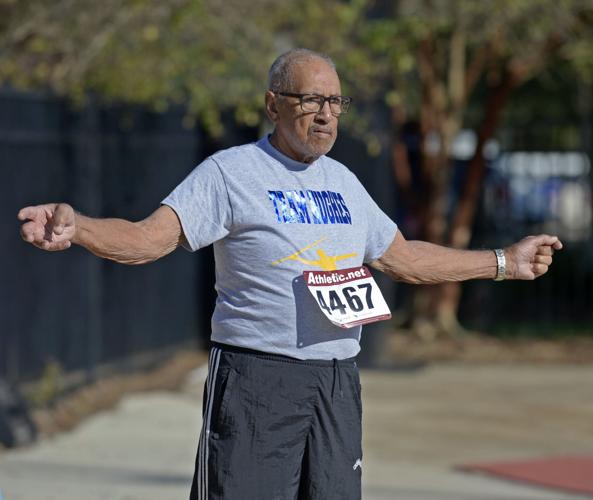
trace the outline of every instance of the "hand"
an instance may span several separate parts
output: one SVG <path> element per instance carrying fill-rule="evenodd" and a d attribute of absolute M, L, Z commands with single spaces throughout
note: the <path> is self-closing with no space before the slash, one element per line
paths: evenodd
<path fill-rule="evenodd" d="M 27 221 L 21 227 L 21 235 L 24 240 L 43 250 L 52 251 L 64 250 L 70 247 L 71 243 L 76 231 L 75 218 L 75 214 L 73 209 L 69 204 L 58 203 L 26 207 L 20 210 L 17 217 L 22 221 Z"/>
<path fill-rule="evenodd" d="M 560 250 L 563 246 L 558 237 L 547 235 L 540 235 L 536 236 L 528 236 L 504 250 L 507 262 L 507 279 L 532 280 L 546 273 L 549 267 L 552 263 L 552 257 L 555 250 Z"/>

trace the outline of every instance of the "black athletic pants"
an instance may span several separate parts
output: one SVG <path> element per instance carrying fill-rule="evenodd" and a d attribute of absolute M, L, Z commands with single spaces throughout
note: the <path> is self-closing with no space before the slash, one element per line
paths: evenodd
<path fill-rule="evenodd" d="M 361 418 L 362 414 L 358 370 L 354 360 L 333 361 L 315 360 L 302 361 L 291 358 L 224 346 L 217 344 L 211 348 L 208 375 L 205 386 L 202 431 L 200 437 L 190 500 L 359 500 L 361 496 Z"/>

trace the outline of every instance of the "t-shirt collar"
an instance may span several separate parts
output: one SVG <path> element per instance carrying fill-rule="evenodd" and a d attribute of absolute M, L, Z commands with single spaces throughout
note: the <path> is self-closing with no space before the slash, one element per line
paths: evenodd
<path fill-rule="evenodd" d="M 271 135 L 269 134 L 260 139 L 256 144 L 260 148 L 265 152 L 284 165 L 287 169 L 299 171 L 305 170 L 316 163 L 318 159 L 311 163 L 300 162 L 291 158 L 283 153 L 273 146 L 270 140 Z"/>

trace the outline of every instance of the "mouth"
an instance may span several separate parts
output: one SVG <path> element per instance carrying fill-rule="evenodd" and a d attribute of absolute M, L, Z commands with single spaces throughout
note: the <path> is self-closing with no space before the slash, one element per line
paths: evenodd
<path fill-rule="evenodd" d="M 331 136 L 333 135 L 333 131 L 330 129 L 313 129 L 312 132 L 313 134 L 323 136 Z"/>

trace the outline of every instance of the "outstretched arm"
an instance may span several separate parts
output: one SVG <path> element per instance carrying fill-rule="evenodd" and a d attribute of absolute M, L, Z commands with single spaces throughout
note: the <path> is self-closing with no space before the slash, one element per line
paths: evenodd
<path fill-rule="evenodd" d="M 100 257 L 126 264 L 141 264 L 151 262 L 170 253 L 184 241 L 181 225 L 174 211 L 169 206 L 161 206 L 147 218 L 136 223 L 121 219 L 95 219 L 76 213 L 70 205 L 54 203 L 23 208 L 18 215 L 19 220 L 25 221 L 21 228 L 21 235 L 24 240 L 42 249 L 49 251 L 65 250 L 73 244 L 80 245 Z"/>
<path fill-rule="evenodd" d="M 495 279 L 497 272 L 497 260 L 493 250 L 458 250 L 420 241 L 407 241 L 399 230 L 394 240 L 383 256 L 371 263 L 372 267 L 385 273 L 396 280 L 414 284 L 428 284 L 475 279 Z M 504 249 L 506 261 L 506 279 L 532 280 L 546 273 L 551 264 L 554 251 L 562 249 L 562 244 L 556 236 L 540 235 L 527 237 Z"/>

